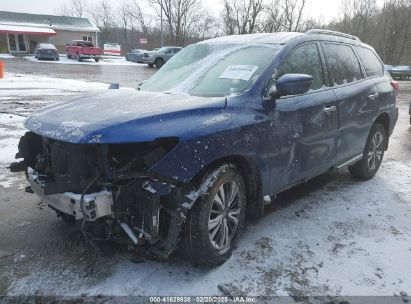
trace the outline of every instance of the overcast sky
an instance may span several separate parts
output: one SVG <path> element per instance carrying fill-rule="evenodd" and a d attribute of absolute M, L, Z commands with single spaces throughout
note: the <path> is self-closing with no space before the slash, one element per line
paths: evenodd
<path fill-rule="evenodd" d="M 32 0 L 0 0 L 0 11 L 7 11 L 22 12 L 44 14 L 55 14 L 59 9 L 67 0 L 40 0 L 36 1 Z M 320 19 L 326 22 L 332 18 L 338 16 L 341 0 L 307 0 L 307 9 L 306 13 L 307 15 L 316 19 Z M 223 0 L 200 0 L 203 2 L 204 6 L 212 10 L 217 14 L 221 9 Z M 98 0 L 87 0 L 87 3 L 92 3 Z M 113 1 L 114 4 L 117 1 Z"/>

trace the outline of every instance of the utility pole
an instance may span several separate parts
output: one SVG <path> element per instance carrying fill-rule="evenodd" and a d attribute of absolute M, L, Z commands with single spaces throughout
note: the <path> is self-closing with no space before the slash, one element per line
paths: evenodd
<path fill-rule="evenodd" d="M 160 43 L 162 48 L 164 43 L 163 30 L 163 0 L 161 0 L 160 4 L 161 8 L 160 6 L 161 11 L 160 18 L 160 37 L 161 35 L 160 39 L 161 41 Z"/>

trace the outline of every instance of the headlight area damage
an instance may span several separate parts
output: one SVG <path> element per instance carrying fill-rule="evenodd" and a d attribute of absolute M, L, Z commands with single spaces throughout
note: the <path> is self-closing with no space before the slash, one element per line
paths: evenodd
<path fill-rule="evenodd" d="M 19 145 L 19 153 L 15 156 L 24 160 L 11 164 L 10 169 L 14 172 L 25 171 L 30 184 L 28 190 L 35 193 L 65 221 L 83 220 L 86 224 L 87 232 L 99 240 L 129 240 L 135 245 L 149 245 L 150 251 L 159 257 L 166 258 L 173 252 L 177 245 L 181 229 L 187 214 L 197 197 L 192 186 L 188 184 L 183 184 L 150 174 L 149 168 L 167 154 L 178 142 L 178 138 L 161 138 L 152 142 L 127 144 L 75 144 L 58 141 L 43 137 L 28 131 L 21 139 Z"/>

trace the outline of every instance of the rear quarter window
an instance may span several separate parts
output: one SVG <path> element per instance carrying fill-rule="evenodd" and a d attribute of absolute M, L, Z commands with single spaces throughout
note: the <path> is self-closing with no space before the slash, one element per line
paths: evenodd
<path fill-rule="evenodd" d="M 384 69 L 382 64 L 375 54 L 374 52 L 369 49 L 362 47 L 358 46 L 354 46 L 355 49 L 363 65 L 365 70 L 368 77 L 380 76 L 384 74 Z"/>
<path fill-rule="evenodd" d="M 347 45 L 341 44 L 323 43 L 323 49 L 327 64 L 332 73 L 335 84 L 340 85 L 353 82 L 362 78 L 360 64 L 354 52 L 351 47 Z"/>

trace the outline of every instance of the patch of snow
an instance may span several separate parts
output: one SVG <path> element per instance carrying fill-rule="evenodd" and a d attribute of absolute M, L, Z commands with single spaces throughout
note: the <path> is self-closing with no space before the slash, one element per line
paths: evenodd
<path fill-rule="evenodd" d="M 9 54 L 0 54 L 0 59 L 10 59 L 15 57 Z"/>
<path fill-rule="evenodd" d="M 18 152 L 17 149 L 18 143 L 20 138 L 25 132 L 23 125 L 25 118 L 20 116 L 0 113 L 0 145 L 1 149 L 0 154 L 0 164 L 6 164 L 12 162 L 16 153 Z"/>
<path fill-rule="evenodd" d="M 34 95 L 40 95 L 41 97 L 43 91 L 37 91 L 40 89 L 54 90 L 56 89 L 60 90 L 59 92 L 55 91 L 56 93 L 65 95 L 65 92 L 72 92 L 72 94 L 76 92 L 82 92 L 108 89 L 108 84 L 92 82 L 88 82 L 81 80 L 63 79 L 43 76 L 8 73 L 5 73 L 5 78 L 0 80 L 0 92 L 2 92 L 2 96 L 18 97 L 21 96 L 29 96 L 25 91 L 34 91 Z M 9 92 L 8 95 L 3 92 Z"/>

